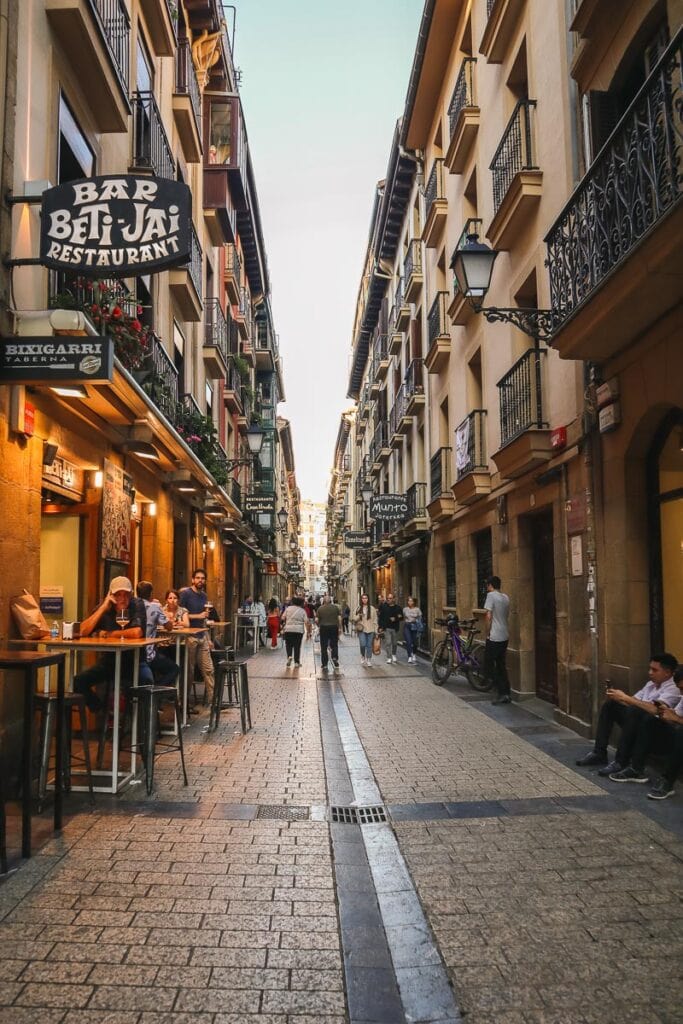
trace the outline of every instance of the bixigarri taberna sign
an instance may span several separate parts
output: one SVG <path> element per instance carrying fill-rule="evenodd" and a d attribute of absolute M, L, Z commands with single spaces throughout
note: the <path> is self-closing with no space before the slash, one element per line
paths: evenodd
<path fill-rule="evenodd" d="M 191 194 L 186 184 L 165 179 L 130 175 L 95 177 L 67 183 L 45 191 L 42 196 L 40 259 L 45 266 L 95 277 L 122 277 L 136 275 L 187 263 L 190 257 Z"/>
<path fill-rule="evenodd" d="M 77 381 L 100 383 L 111 381 L 113 375 L 114 343 L 111 337 L 48 336 L 44 337 L 13 337 L 0 340 L 0 382 L 22 384 L 45 383 L 49 385 Z"/>

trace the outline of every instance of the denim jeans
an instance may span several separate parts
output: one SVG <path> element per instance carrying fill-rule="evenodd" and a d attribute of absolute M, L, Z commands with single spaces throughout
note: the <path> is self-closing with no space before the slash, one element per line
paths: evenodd
<path fill-rule="evenodd" d="M 361 656 L 369 660 L 372 658 L 372 646 L 375 634 L 373 633 L 361 632 L 358 634 Z"/>
<path fill-rule="evenodd" d="M 408 657 L 412 657 L 417 646 L 418 638 L 418 633 L 416 630 L 412 629 L 410 623 L 404 623 L 404 638 L 406 645 L 406 649 Z"/>

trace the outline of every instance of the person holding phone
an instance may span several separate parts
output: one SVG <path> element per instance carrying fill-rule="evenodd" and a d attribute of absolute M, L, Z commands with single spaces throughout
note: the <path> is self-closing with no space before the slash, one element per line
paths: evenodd
<path fill-rule="evenodd" d="M 656 700 L 669 707 L 676 706 L 681 696 L 672 676 L 679 662 L 671 653 L 652 654 L 649 665 L 648 682 L 633 696 L 620 689 L 606 686 L 606 699 L 599 713 L 594 749 L 575 763 L 581 767 L 599 766 L 598 775 L 610 777 L 613 781 L 647 783 L 649 779 L 640 764 L 634 768 L 630 763 L 634 749 L 638 730 L 646 716 L 653 717 L 657 715 Z M 608 744 L 614 724 L 619 724 L 622 730 L 614 760 L 608 761 Z"/>

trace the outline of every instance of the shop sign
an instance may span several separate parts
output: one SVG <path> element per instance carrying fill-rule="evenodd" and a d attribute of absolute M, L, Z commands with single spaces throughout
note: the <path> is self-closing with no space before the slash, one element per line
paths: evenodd
<path fill-rule="evenodd" d="M 166 179 L 129 175 L 94 177 L 67 183 L 45 191 L 42 198 L 40 252 L 40 263 L 54 269 L 71 271 L 94 277 L 125 277 L 139 275 L 189 262 L 190 255 L 191 194 L 187 184 Z"/>
<path fill-rule="evenodd" d="M 83 471 L 73 464 L 57 456 L 49 466 L 43 467 L 42 480 L 44 484 L 55 486 L 80 494 L 83 490 Z"/>
<path fill-rule="evenodd" d="M 248 494 L 243 497 L 243 506 L 244 512 L 253 515 L 262 515 L 267 516 L 275 513 L 275 495 L 265 495 L 257 493 Z"/>
<path fill-rule="evenodd" d="M 58 617 L 63 619 L 64 605 L 63 586 L 41 586 L 39 597 L 40 610 L 45 614 Z"/>
<path fill-rule="evenodd" d="M 298 575 L 299 571 L 299 566 L 298 562 L 285 562 L 283 568 L 285 573 L 288 573 L 292 575 Z"/>
<path fill-rule="evenodd" d="M 370 547 L 371 543 L 371 537 L 369 532 L 365 531 L 346 531 L 343 535 L 343 539 L 346 547 L 352 549 Z"/>
<path fill-rule="evenodd" d="M 113 371 L 114 347 L 113 338 L 100 336 L 92 337 L 58 336 L 15 338 L 0 339 L 0 380 L 5 383 L 28 384 L 40 383 L 48 385 L 86 381 L 92 383 L 104 383 L 112 381 Z"/>
<path fill-rule="evenodd" d="M 406 495 L 390 494 L 384 494 L 382 495 L 375 495 L 371 498 L 370 505 L 370 517 L 373 519 L 379 519 L 385 521 L 405 521 L 408 515 L 409 509 Z"/>
<path fill-rule="evenodd" d="M 35 425 L 35 406 L 31 403 L 25 400 L 24 407 L 24 413 L 23 434 L 27 437 L 31 437 L 34 435 Z"/>
<path fill-rule="evenodd" d="M 278 575 L 278 566 L 276 561 L 265 561 L 264 564 L 264 571 L 263 569 L 265 575 Z"/>
<path fill-rule="evenodd" d="M 567 500 L 565 505 L 566 517 L 566 529 L 569 536 L 577 535 L 583 533 L 587 527 L 587 513 L 585 497 L 582 495 L 578 495 Z"/>

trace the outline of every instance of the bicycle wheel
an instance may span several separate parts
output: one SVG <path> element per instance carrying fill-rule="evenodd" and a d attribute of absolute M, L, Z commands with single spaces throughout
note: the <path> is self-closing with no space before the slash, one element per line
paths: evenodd
<path fill-rule="evenodd" d="M 493 683 L 484 673 L 482 668 L 474 656 L 461 663 L 457 668 L 467 679 L 469 683 L 475 691 L 483 692 L 487 692 L 491 690 Z"/>
<path fill-rule="evenodd" d="M 432 661 L 432 676 L 433 680 L 436 685 L 442 685 L 446 682 L 450 675 L 453 667 L 453 653 L 451 645 L 447 639 L 443 639 L 438 645 L 435 651 Z"/>

